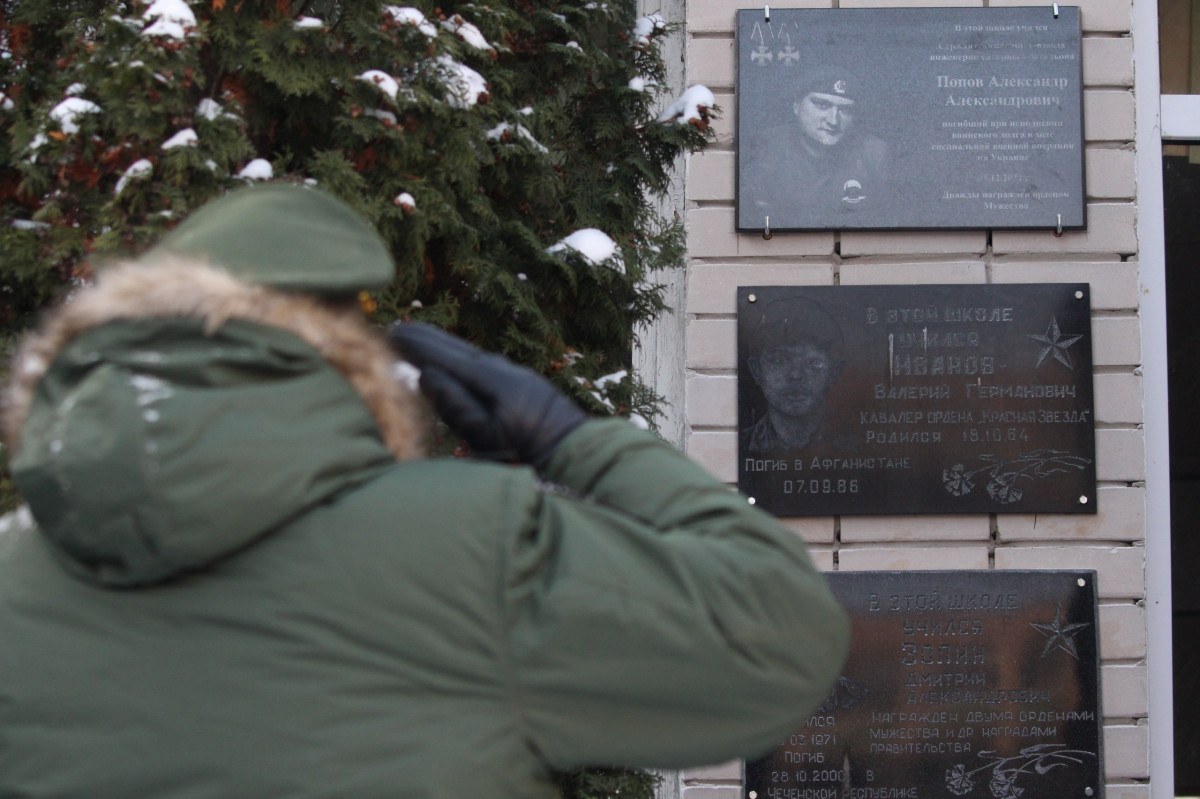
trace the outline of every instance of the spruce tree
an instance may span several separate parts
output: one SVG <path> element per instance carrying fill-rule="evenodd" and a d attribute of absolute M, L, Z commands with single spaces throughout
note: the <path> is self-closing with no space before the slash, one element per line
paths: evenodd
<path fill-rule="evenodd" d="M 199 205 L 247 181 L 268 179 L 312 182 L 356 207 L 375 224 L 392 247 L 398 268 L 393 286 L 361 301 L 374 320 L 415 319 L 440 325 L 552 377 L 592 412 L 653 420 L 657 399 L 629 370 L 634 330 L 664 308 L 653 274 L 683 258 L 683 228 L 654 212 L 678 155 L 705 147 L 713 98 L 704 87 L 694 87 L 663 111 L 665 71 L 659 48 L 668 30 L 657 16 L 637 18 L 632 0 L 450 0 L 402 6 L 376 0 L 0 0 L 0 343 L 6 351 L 43 308 L 92 276 L 93 266 L 112 256 L 137 254 Z M 655 779 L 643 772 L 592 770 L 563 777 L 568 797 L 649 797 Z M 0 512 L 17 502 L 6 477 L 0 487 Z"/>

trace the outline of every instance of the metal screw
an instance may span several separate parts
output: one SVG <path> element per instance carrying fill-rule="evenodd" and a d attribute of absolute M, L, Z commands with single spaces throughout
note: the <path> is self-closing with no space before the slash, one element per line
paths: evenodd
<path fill-rule="evenodd" d="M 1080 290 L 1075 292 L 1075 295 L 1076 299 L 1081 299 L 1084 297 L 1084 293 Z"/>
<path fill-rule="evenodd" d="M 747 498 L 748 504 L 752 505 L 756 504 L 756 499 L 753 497 L 749 497 Z"/>
<path fill-rule="evenodd" d="M 748 297 L 748 301 L 752 303 L 756 302 L 757 298 L 755 294 L 750 294 Z"/>
<path fill-rule="evenodd" d="M 1080 504 L 1086 504 L 1089 502 L 1089 498 L 1085 495 L 1080 495 L 1079 500 Z"/>
<path fill-rule="evenodd" d="M 1084 578 L 1081 578 L 1077 579 L 1077 585 L 1080 587 L 1085 587 L 1087 583 L 1085 579 Z"/>

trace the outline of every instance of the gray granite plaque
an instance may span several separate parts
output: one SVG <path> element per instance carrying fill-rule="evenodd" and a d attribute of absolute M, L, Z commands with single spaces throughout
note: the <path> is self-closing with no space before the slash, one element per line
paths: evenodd
<path fill-rule="evenodd" d="M 737 229 L 745 230 L 993 228 L 1084 228 L 1085 210 L 1080 13 L 1078 7 L 1060 7 L 1056 18 L 1050 3 L 1036 7 L 968 8 L 770 9 L 738 11 Z"/>
<path fill-rule="evenodd" d="M 852 619 L 852 645 L 844 670 L 829 698 L 805 723 L 762 759 L 746 763 L 744 796 L 748 799 L 1017 799 L 1022 796 L 1091 799 L 1103 796 L 1097 602 L 1094 572 L 1026 571 L 839 572 L 829 574 L 831 587 Z"/>
<path fill-rule="evenodd" d="M 1095 513 L 1096 481 L 1089 293 L 1087 284 L 994 284 L 738 288 L 738 487 L 762 508 L 780 516 L 929 513 Z"/>

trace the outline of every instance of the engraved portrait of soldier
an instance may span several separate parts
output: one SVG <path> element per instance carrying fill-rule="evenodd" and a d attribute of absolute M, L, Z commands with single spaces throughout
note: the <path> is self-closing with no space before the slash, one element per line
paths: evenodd
<path fill-rule="evenodd" d="M 836 320 L 816 303 L 800 296 L 769 301 L 760 308 L 751 305 L 750 317 L 742 320 L 746 371 L 762 396 L 761 411 L 750 413 L 749 424 L 741 430 L 741 451 L 750 454 L 800 450 L 822 441 L 838 438 L 832 431 L 827 416 L 827 404 L 830 391 L 844 366 L 842 333 Z"/>
<path fill-rule="evenodd" d="M 784 121 L 771 125 L 769 115 L 762 118 L 766 126 L 760 127 L 750 118 L 741 122 L 739 202 L 742 226 L 760 227 L 787 228 L 817 228 L 861 224 L 863 215 L 873 216 L 889 205 L 888 144 L 868 130 L 865 119 L 872 107 L 862 81 L 849 69 L 837 66 L 811 66 L 791 73 L 787 82 L 769 89 L 782 94 L 783 107 L 775 110 Z"/>

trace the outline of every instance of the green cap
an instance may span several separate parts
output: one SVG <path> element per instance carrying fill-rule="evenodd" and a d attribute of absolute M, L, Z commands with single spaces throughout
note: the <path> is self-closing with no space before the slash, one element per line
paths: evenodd
<path fill-rule="evenodd" d="M 153 248 L 150 254 L 173 253 L 200 258 L 247 281 L 292 291 L 326 294 L 350 294 L 387 285 L 394 279 L 394 262 L 382 237 L 359 213 L 344 203 L 319 190 L 298 184 L 277 183 L 240 189 L 204 205 L 172 231 Z"/>

